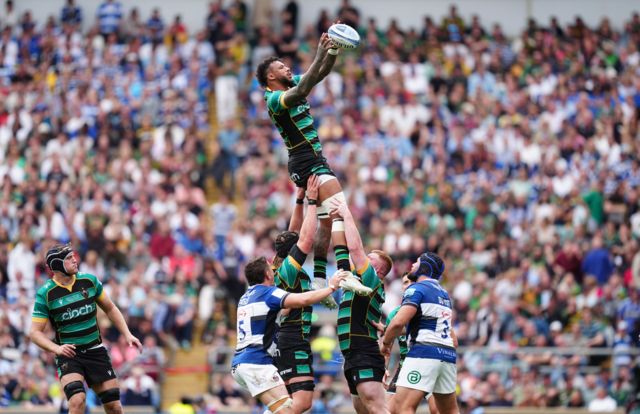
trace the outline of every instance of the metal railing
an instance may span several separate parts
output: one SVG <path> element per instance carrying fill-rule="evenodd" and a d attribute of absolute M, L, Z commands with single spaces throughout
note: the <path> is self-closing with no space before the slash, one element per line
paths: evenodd
<path fill-rule="evenodd" d="M 573 356 L 613 358 L 626 356 L 635 357 L 640 356 L 640 348 L 633 348 L 622 350 L 616 350 L 612 348 L 592 348 L 576 346 L 572 347 L 521 347 L 504 349 L 491 347 L 463 346 L 458 349 L 458 355 L 466 359 L 479 356 L 484 363 L 486 373 L 494 369 L 496 363 L 512 365 L 516 364 L 523 365 L 523 361 L 517 359 L 526 355 L 534 355 Z M 235 351 L 233 347 L 215 347 L 210 350 L 208 360 L 212 372 L 223 372 L 228 371 Z M 600 370 L 600 366 L 589 366 L 587 362 L 580 368 L 587 372 L 594 369 Z M 321 361 L 318 354 L 314 353 L 314 361 Z M 610 364 L 614 368 L 616 364 Z"/>

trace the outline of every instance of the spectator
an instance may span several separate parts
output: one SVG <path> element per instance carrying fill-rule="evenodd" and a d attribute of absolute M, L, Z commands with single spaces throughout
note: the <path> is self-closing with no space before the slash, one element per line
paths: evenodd
<path fill-rule="evenodd" d="M 157 406 L 157 397 L 155 397 L 156 389 L 156 385 L 154 381 L 150 376 L 146 375 L 142 368 L 136 366 L 131 369 L 131 376 L 124 381 L 123 386 L 124 390 L 123 401 L 123 405 L 146 406 Z"/>
<path fill-rule="evenodd" d="M 116 0 L 106 0 L 99 5 L 97 13 L 98 23 L 100 32 L 106 41 L 110 34 L 117 34 L 118 36 L 123 14 L 122 9 L 122 5 Z"/>
<path fill-rule="evenodd" d="M 614 265 L 611 260 L 609 251 L 603 246 L 603 241 L 601 235 L 596 235 L 593 239 L 590 251 L 585 256 L 583 260 L 582 269 L 583 273 L 595 276 L 599 285 L 605 284 L 609 279 L 614 270 Z"/>
<path fill-rule="evenodd" d="M 160 11 L 158 8 L 154 8 L 150 17 L 147 22 L 146 27 L 150 37 L 151 41 L 156 45 L 162 42 L 164 37 L 164 23 L 160 15 Z"/>
<path fill-rule="evenodd" d="M 596 390 L 596 397 L 589 403 L 588 408 L 588 412 L 614 412 L 617 407 L 616 401 L 612 397 L 608 395 L 606 390 L 601 387 Z"/>
<path fill-rule="evenodd" d="M 66 4 L 62 9 L 60 19 L 61 23 L 73 26 L 76 30 L 82 23 L 82 9 L 75 4 L 75 0 L 67 0 Z"/>

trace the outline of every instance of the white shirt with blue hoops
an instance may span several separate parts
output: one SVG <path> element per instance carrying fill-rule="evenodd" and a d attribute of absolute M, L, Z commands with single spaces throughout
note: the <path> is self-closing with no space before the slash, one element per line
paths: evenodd
<path fill-rule="evenodd" d="M 240 299 L 237 312 L 237 342 L 236 351 L 231 365 L 235 366 L 242 363 L 262 365 L 268 365 L 273 363 L 271 355 L 275 351 L 276 347 L 274 340 L 279 312 L 283 307 L 287 292 L 274 286 L 252 285 Z"/>
<path fill-rule="evenodd" d="M 407 357 L 419 358 L 436 359 L 447 362 L 456 363 L 456 352 L 451 334 L 452 322 L 452 304 L 448 292 L 434 279 L 428 279 L 413 284 L 406 290 L 403 296 L 402 306 L 413 306 L 417 308 L 417 312 L 408 325 L 407 329 L 410 347 Z"/>

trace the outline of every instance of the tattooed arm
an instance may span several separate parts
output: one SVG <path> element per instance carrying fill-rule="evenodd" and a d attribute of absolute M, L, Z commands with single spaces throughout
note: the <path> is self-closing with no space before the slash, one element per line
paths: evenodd
<path fill-rule="evenodd" d="M 322 80 L 320 70 L 321 70 L 328 51 L 333 45 L 330 39 L 326 33 L 323 33 L 320 40 L 315 58 L 308 70 L 301 78 L 298 84 L 285 92 L 283 99 L 285 106 L 288 107 L 295 105 L 307 96 L 315 85 Z"/>

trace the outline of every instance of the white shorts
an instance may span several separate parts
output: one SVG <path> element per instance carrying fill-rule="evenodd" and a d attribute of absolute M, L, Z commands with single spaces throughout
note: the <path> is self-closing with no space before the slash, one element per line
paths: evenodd
<path fill-rule="evenodd" d="M 331 205 L 331 200 L 336 199 L 346 203 L 346 198 L 343 191 L 341 191 L 324 200 L 316 209 L 317 216 L 322 219 L 329 218 L 329 216 Z M 332 179 L 336 179 L 335 177 L 327 175 L 320 176 L 322 183 L 329 181 Z M 328 180 L 323 181 L 322 178 L 327 176 Z"/>
<path fill-rule="evenodd" d="M 450 394 L 456 391 L 457 368 L 455 364 L 434 359 L 422 358 L 411 358 L 407 357 L 404 362 L 397 382 L 397 387 L 402 387 L 419 390 L 427 393 Z"/>
<path fill-rule="evenodd" d="M 231 372 L 233 377 L 240 386 L 250 392 L 253 398 L 254 397 L 264 392 L 281 385 L 284 386 L 284 382 L 280 376 L 277 369 L 274 365 L 263 365 L 242 363 L 232 368 Z"/>

